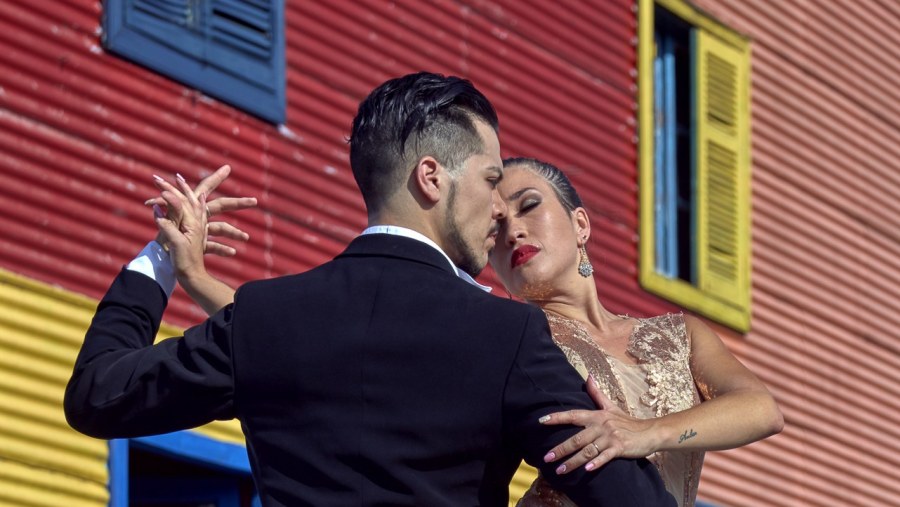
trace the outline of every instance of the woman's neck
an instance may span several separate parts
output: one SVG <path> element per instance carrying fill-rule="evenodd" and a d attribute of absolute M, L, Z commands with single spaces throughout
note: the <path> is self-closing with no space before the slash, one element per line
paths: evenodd
<path fill-rule="evenodd" d="M 593 278 L 588 278 L 576 284 L 569 290 L 562 291 L 549 295 L 546 299 L 528 300 L 529 303 L 538 306 L 543 309 L 590 325 L 601 331 L 609 331 L 609 323 L 620 318 L 620 317 L 606 309 L 599 300 Z"/>

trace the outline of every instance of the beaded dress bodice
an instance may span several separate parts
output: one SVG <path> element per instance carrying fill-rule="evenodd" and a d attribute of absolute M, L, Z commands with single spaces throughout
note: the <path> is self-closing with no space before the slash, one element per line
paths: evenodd
<path fill-rule="evenodd" d="M 620 359 L 608 354 L 591 336 L 582 323 L 548 311 L 546 313 L 554 341 L 564 353 L 574 368 L 585 378 L 590 374 L 597 380 L 605 394 L 623 410 L 635 417 L 644 419 L 658 417 L 688 409 L 700 403 L 700 398 L 690 370 L 690 342 L 683 315 L 671 314 L 637 320 L 627 345 L 628 358 Z M 648 457 L 657 467 L 668 491 L 673 494 L 681 507 L 694 505 L 704 453 L 687 451 L 656 452 Z M 564 494 L 554 491 L 546 481 L 539 477 L 519 503 L 520 507 L 566 506 L 574 505 Z"/>

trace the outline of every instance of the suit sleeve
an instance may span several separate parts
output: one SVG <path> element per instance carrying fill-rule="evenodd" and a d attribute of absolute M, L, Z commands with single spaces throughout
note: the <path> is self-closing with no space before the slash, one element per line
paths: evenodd
<path fill-rule="evenodd" d="M 508 435 L 512 435 L 512 444 L 529 464 L 539 469 L 543 477 L 556 489 L 565 493 L 578 505 L 613 506 L 673 506 L 677 503 L 666 491 L 655 467 L 645 459 L 615 459 L 595 472 L 585 472 L 582 467 L 565 475 L 556 475 L 555 470 L 559 463 L 545 464 L 542 458 L 551 448 L 577 433 L 580 429 L 573 426 L 542 425 L 537 421 L 542 416 L 563 410 L 596 408 L 583 388 L 583 380 L 569 364 L 562 352 L 552 341 L 546 319 L 540 310 L 530 309 L 518 352 L 509 374 L 504 399 L 505 416 L 504 425 Z"/>
<path fill-rule="evenodd" d="M 187 330 L 183 337 L 167 339 L 152 345 L 168 299 L 159 285 L 146 275 L 124 269 L 117 277 L 101 302 L 87 333 L 65 393 L 64 407 L 67 420 L 74 429 L 96 438 L 124 438 L 169 432 L 195 427 L 217 419 L 234 418 L 231 349 L 231 305 L 200 325 Z"/>

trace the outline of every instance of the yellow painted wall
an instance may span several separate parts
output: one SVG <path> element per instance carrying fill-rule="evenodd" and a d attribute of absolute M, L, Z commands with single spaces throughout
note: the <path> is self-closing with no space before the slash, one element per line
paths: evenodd
<path fill-rule="evenodd" d="M 510 499 L 509 502 L 509 507 L 513 507 L 529 488 L 534 480 L 537 478 L 537 470 L 523 462 L 522 462 L 517 472 L 510 483 L 509 490 Z"/>
<path fill-rule="evenodd" d="M 80 435 L 66 425 L 62 407 L 64 390 L 86 330 L 96 308 L 97 301 L 0 270 L 0 505 L 61 507 L 105 506 L 108 501 L 107 442 Z M 243 445 L 243 438 L 238 421 L 214 423 L 196 431 L 212 438 Z M 163 337 L 179 334 L 178 329 L 164 325 L 159 334 Z"/>

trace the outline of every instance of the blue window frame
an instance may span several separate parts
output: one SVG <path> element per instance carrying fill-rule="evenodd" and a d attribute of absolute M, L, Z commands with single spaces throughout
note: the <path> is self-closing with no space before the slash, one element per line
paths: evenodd
<path fill-rule="evenodd" d="M 104 46 L 112 52 L 233 105 L 270 122 L 281 123 L 285 122 L 285 64 L 284 7 L 283 0 L 105 0 L 104 5 Z"/>
<path fill-rule="evenodd" d="M 183 431 L 164 435 L 110 441 L 110 507 L 212 506 L 217 507 L 260 507 L 260 501 L 253 487 L 246 450 L 243 446 L 217 441 L 189 431 Z"/>

